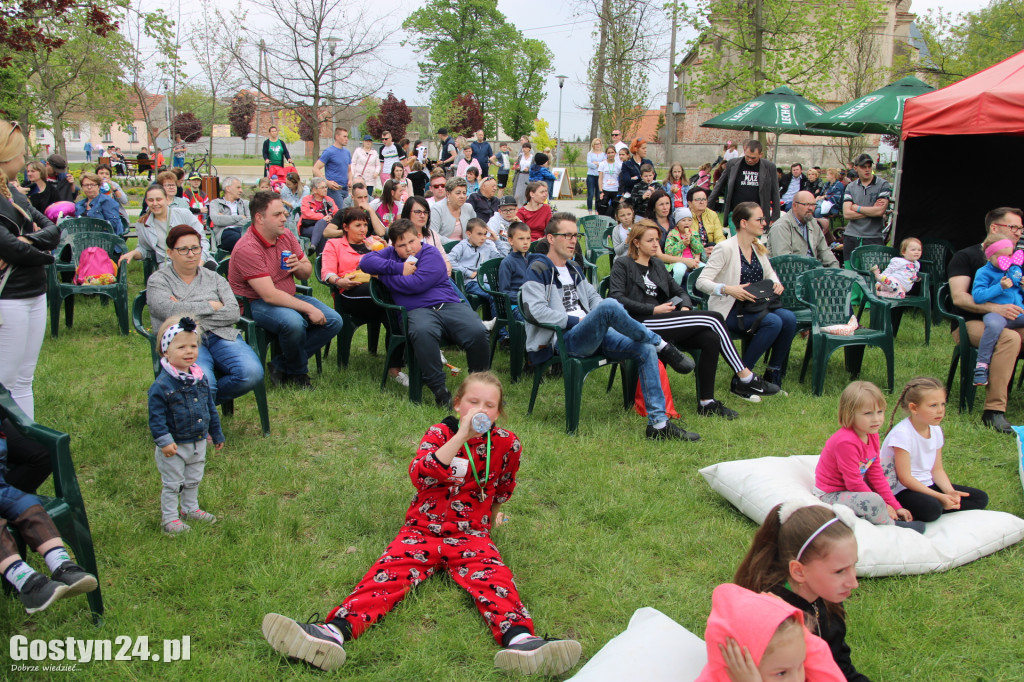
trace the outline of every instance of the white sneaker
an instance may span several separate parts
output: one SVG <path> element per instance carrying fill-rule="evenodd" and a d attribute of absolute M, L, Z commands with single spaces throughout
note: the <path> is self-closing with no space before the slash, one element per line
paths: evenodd
<path fill-rule="evenodd" d="M 391 379 L 398 383 L 404 387 L 409 387 L 409 378 L 407 374 L 401 371 L 399 371 L 396 375 L 391 375 Z"/>
<path fill-rule="evenodd" d="M 492 318 L 492 319 L 484 321 L 482 323 L 484 327 L 488 332 L 492 331 L 494 327 L 496 322 L 496 318 Z"/>

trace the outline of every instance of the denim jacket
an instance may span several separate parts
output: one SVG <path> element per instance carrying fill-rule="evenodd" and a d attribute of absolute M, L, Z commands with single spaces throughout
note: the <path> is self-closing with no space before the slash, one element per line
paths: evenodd
<path fill-rule="evenodd" d="M 190 443 L 204 440 L 208 434 L 212 435 L 215 445 L 225 441 L 209 382 L 205 376 L 192 385 L 188 386 L 162 369 L 148 392 L 149 422 L 151 433 L 158 447 L 163 447 L 171 443 Z"/>

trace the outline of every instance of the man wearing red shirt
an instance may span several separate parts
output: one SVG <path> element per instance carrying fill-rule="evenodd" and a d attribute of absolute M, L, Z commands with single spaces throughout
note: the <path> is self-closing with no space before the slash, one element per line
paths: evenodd
<path fill-rule="evenodd" d="M 308 374 L 308 359 L 340 332 L 343 321 L 338 313 L 315 298 L 296 293 L 295 279 L 308 279 L 312 273 L 312 264 L 305 256 L 297 239 L 286 227 L 288 212 L 278 194 L 270 191 L 256 192 L 250 203 L 251 226 L 235 245 L 230 261 L 228 280 L 235 294 L 249 299 L 256 324 L 278 337 L 283 352 L 269 362 L 269 373 L 274 384 L 291 383 L 303 388 L 312 388 Z M 292 253 L 283 263 L 281 254 L 286 251 Z"/>

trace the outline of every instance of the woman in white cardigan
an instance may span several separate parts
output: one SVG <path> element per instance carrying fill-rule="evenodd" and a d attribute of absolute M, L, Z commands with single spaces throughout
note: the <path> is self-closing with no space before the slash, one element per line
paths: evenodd
<path fill-rule="evenodd" d="M 466 226 L 469 220 L 476 217 L 476 213 L 472 206 L 467 203 L 467 183 L 465 178 L 455 177 L 448 180 L 446 186 L 447 196 L 445 200 L 434 202 L 431 207 L 430 227 L 442 237 L 445 242 L 461 240 L 465 234 Z"/>
<path fill-rule="evenodd" d="M 730 331 L 749 334 L 750 322 L 743 325 L 737 320 L 735 302 L 755 299 L 745 288 L 749 284 L 767 279 L 774 283 L 774 291 L 780 295 L 784 290 L 768 259 L 767 250 L 758 240 L 764 232 L 765 222 L 762 210 L 755 202 L 742 202 L 733 209 L 733 223 L 737 228 L 736 235 L 717 245 L 697 279 L 696 288 L 709 295 L 708 309 L 722 314 Z M 767 313 L 752 336 L 742 359 L 746 367 L 753 368 L 761 357 L 771 350 L 767 360 L 768 369 L 763 374 L 764 380 L 780 386 L 787 365 L 791 344 L 796 332 L 796 317 L 790 310 L 780 308 Z"/>

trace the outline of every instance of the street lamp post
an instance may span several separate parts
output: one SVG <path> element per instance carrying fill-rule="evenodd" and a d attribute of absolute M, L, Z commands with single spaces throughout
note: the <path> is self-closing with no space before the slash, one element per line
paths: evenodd
<path fill-rule="evenodd" d="M 556 166 L 560 165 L 560 156 L 562 143 L 561 132 L 562 97 L 562 92 L 567 76 L 560 75 L 556 76 L 559 86 L 559 98 L 558 121 L 555 164 Z"/>

